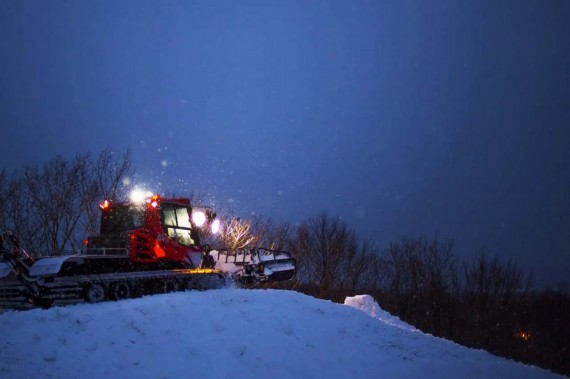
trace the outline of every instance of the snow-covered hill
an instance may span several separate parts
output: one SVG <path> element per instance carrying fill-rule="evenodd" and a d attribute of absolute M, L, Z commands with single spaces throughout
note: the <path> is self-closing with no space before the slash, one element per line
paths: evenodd
<path fill-rule="evenodd" d="M 0 315 L 0 379 L 27 378 L 134 378 L 138 379 L 181 378 L 324 378 L 553 378 L 560 377 L 548 371 L 496 357 L 483 351 L 468 349 L 445 340 L 426 335 L 385 312 L 369 297 L 363 296 L 347 299 L 345 306 L 288 291 L 223 289 L 210 291 L 178 293 L 123 301 L 20 312 L 11 311 Z"/>

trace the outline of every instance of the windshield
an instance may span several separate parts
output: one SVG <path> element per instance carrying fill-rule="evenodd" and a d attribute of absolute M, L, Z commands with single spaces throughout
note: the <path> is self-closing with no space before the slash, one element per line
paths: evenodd
<path fill-rule="evenodd" d="M 190 220 L 191 212 L 191 208 L 185 205 L 169 203 L 163 203 L 161 207 L 162 211 L 162 223 L 168 235 L 177 242 L 186 246 L 197 245 L 199 244 L 197 232 L 192 226 Z"/>
<path fill-rule="evenodd" d="M 128 207 L 112 207 L 110 210 L 103 212 L 101 228 L 101 234 L 113 233 L 138 229 L 144 226 L 145 213 L 145 209 L 141 207 L 130 206 Z"/>

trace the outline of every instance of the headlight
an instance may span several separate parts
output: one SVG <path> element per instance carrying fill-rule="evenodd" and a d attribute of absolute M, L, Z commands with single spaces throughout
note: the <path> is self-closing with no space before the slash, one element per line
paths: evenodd
<path fill-rule="evenodd" d="M 130 193 L 130 201 L 137 204 L 139 203 L 143 203 L 145 200 L 145 194 L 143 191 L 136 189 Z"/>
<path fill-rule="evenodd" d="M 204 212 L 200 211 L 196 211 L 192 213 L 192 219 L 195 225 L 199 227 L 203 226 L 206 221 L 206 216 Z"/>
<path fill-rule="evenodd" d="M 220 221 L 217 219 L 216 219 L 212 222 L 211 226 L 211 230 L 213 234 L 217 234 L 219 232 L 220 226 Z"/>
<path fill-rule="evenodd" d="M 149 191 L 144 191 L 140 189 L 135 188 L 130 194 L 130 201 L 133 203 L 137 204 L 141 204 L 153 197 L 153 193 Z"/>

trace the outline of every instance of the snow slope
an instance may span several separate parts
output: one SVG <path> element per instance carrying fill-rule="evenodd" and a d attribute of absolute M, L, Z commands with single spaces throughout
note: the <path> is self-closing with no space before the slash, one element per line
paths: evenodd
<path fill-rule="evenodd" d="M 102 304 L 86 304 L 46 310 L 10 311 L 0 315 L 0 378 L 121 378 L 152 379 L 167 378 L 327 378 L 550 378 L 561 377 L 548 371 L 499 358 L 479 350 L 468 349 L 445 340 L 426 335 L 383 311 L 369 296 L 348 298 L 345 306 L 288 291 L 223 289 L 210 291 L 177 293 Z"/>

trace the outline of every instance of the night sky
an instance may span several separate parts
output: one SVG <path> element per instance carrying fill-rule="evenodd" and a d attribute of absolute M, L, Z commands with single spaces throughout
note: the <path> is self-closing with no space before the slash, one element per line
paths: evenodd
<path fill-rule="evenodd" d="M 9 170 L 44 163 L 58 154 L 70 159 L 86 151 L 96 154 L 108 146 L 118 153 L 131 148 L 137 175 L 132 181 L 156 192 L 203 193 L 214 206 L 245 216 L 253 213 L 295 223 L 324 211 L 340 216 L 364 239 L 374 240 L 381 247 L 404 236 L 454 238 L 457 253 L 467 258 L 484 248 L 491 254 L 514 259 L 535 273 L 535 283 L 552 285 L 568 280 L 570 269 L 570 1 L 377 1 L 33 1 L 7 0 L 0 2 L 0 137 L 1 166 Z"/>

